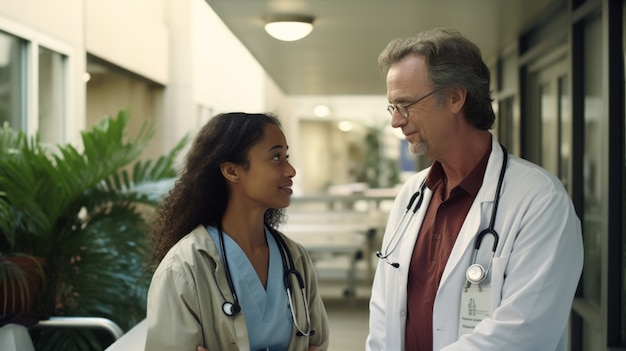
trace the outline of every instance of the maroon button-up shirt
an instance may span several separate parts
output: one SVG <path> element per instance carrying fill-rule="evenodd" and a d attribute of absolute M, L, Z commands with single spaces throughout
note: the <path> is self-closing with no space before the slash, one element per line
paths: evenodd
<path fill-rule="evenodd" d="M 482 184 L 491 149 L 489 149 L 474 168 L 462 182 L 451 190 L 450 195 L 446 200 L 445 174 L 440 163 L 435 160 L 426 179 L 426 185 L 433 193 L 415 244 L 408 275 L 407 294 L 407 316 L 405 338 L 405 351 L 432 351 L 433 343 L 432 321 L 434 301 L 443 272 L 452 249 L 467 214 Z"/>

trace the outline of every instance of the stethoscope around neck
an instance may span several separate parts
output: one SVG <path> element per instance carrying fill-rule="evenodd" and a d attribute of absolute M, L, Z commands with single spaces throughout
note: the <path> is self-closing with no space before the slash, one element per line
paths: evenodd
<path fill-rule="evenodd" d="M 469 283 L 474 284 L 479 284 L 486 278 L 490 268 L 492 259 L 495 255 L 499 239 L 499 235 L 494 228 L 499 199 L 508 160 L 508 152 L 504 146 L 500 145 L 503 152 L 503 162 L 501 168 L 494 198 L 494 204 L 488 228 L 485 229 L 478 234 L 475 242 L 470 265 L 466 272 L 466 277 Z M 376 256 L 380 259 L 384 259 L 388 264 L 395 268 L 399 268 L 400 264 L 397 262 L 393 262 L 388 258 L 393 254 L 417 211 L 422 205 L 426 184 L 424 178 L 418 190 L 412 195 L 406 208 L 394 230 L 385 248 L 376 252 Z M 492 256 L 486 269 L 475 260 L 483 238 L 488 234 L 492 235 L 494 239 L 492 250 Z"/>
<path fill-rule="evenodd" d="M 272 228 L 266 225 L 278 246 L 283 266 L 283 278 L 287 294 L 290 309 L 297 336 L 311 336 L 316 333 L 312 328 L 310 316 L 310 311 L 306 294 L 304 280 L 301 274 L 296 268 L 291 254 L 284 239 Z M 224 241 L 224 235 L 220 224 L 217 227 L 221 253 L 224 269 L 229 287 L 233 297 L 233 302 L 225 301 L 221 307 L 225 315 L 230 316 L 236 316 L 241 310 L 241 306 L 238 299 L 231 276 L 226 253 Z M 297 321 L 294 303 L 292 277 L 296 278 L 300 289 L 305 310 L 306 322 L 306 328 L 302 328 Z"/>

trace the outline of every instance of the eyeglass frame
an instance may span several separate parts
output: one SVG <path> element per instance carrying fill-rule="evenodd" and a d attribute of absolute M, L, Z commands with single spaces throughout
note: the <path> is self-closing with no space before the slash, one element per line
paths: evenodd
<path fill-rule="evenodd" d="M 437 92 L 437 90 L 435 89 L 429 93 L 405 105 L 393 104 L 389 104 L 387 107 L 387 111 L 391 114 L 389 115 L 393 116 L 394 112 L 397 111 L 405 118 L 409 118 L 409 107 L 416 104 Z M 407 113 L 403 113 L 403 112 L 403 111 Z"/>

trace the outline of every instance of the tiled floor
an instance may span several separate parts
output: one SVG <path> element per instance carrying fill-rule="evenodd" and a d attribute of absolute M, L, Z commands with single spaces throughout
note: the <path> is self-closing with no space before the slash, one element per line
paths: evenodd
<path fill-rule="evenodd" d="M 321 294 L 324 301 L 329 319 L 330 327 L 330 351 L 363 351 L 366 338 L 368 334 L 369 312 L 368 306 L 371 287 L 362 279 L 358 285 L 355 299 L 350 299 L 342 296 L 345 286 L 345 282 L 341 281 L 335 281 L 321 280 L 319 285 Z"/>
<path fill-rule="evenodd" d="M 340 299 L 325 299 L 325 303 L 329 319 L 330 327 L 330 351 L 363 351 L 366 338 L 368 334 L 368 308 L 366 299 L 360 298 L 352 302 Z"/>
<path fill-rule="evenodd" d="M 355 278 L 356 293 L 354 298 L 343 297 L 348 285 L 348 277 L 347 270 L 349 266 L 349 262 L 346 257 L 338 257 L 316 262 L 316 266 L 318 273 L 318 287 L 326 308 L 330 325 L 330 351 L 363 351 L 368 333 L 369 323 L 369 300 L 371 293 L 371 286 L 372 276 L 367 274 L 368 266 L 364 260 L 359 260 L 356 267 Z M 378 263 L 374 259 L 373 264 Z"/>

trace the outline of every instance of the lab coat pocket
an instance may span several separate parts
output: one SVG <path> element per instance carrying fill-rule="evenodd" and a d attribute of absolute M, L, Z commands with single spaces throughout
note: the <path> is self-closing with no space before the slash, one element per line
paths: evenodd
<path fill-rule="evenodd" d="M 502 295 L 502 290 L 504 283 L 506 271 L 506 266 L 508 263 L 510 257 L 504 257 L 494 257 L 492 261 L 491 278 L 491 299 L 492 311 L 496 309 L 501 303 Z"/>

